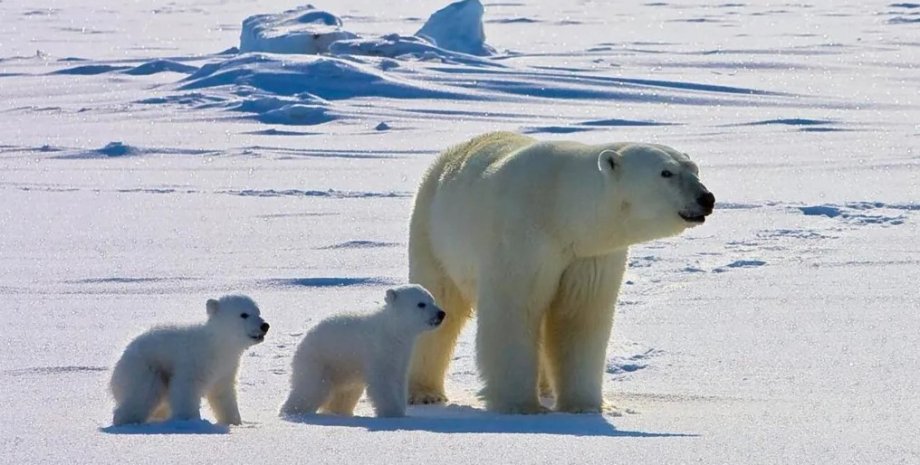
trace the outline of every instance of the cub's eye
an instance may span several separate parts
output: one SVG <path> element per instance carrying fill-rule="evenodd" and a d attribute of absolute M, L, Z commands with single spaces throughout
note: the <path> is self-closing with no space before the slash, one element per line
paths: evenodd
<path fill-rule="evenodd" d="M 250 316 L 249 315 L 248 313 L 243 313 L 239 316 L 241 316 L 241 318 L 246 319 Z"/>
<path fill-rule="evenodd" d="M 673 176 L 673 174 L 671 171 L 667 170 L 663 170 L 660 175 L 664 178 L 669 178 Z"/>
<path fill-rule="evenodd" d="M 418 308 L 426 308 L 426 303 L 422 302 L 421 302 L 417 304 Z"/>

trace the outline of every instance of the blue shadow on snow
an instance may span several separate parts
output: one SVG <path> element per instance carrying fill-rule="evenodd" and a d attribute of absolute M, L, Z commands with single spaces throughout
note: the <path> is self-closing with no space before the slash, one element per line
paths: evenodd
<path fill-rule="evenodd" d="M 312 278 L 287 278 L 264 280 L 268 284 L 283 287 L 315 287 L 319 288 L 332 287 L 363 286 L 370 286 L 391 285 L 397 282 L 388 278 L 376 277 L 314 277 Z"/>
<path fill-rule="evenodd" d="M 483 410 L 467 406 L 451 405 L 447 406 L 415 406 L 408 409 L 406 417 L 398 418 L 351 417 L 329 415 L 309 415 L 287 416 L 283 418 L 289 422 L 321 426 L 332 426 L 362 428 L 370 432 L 385 431 L 424 431 L 438 433 L 497 433 L 520 434 L 543 434 L 577 436 L 630 437 L 641 438 L 682 437 L 698 437 L 696 434 L 649 432 L 618 430 L 601 414 L 575 414 L 553 413 L 541 415 L 505 415 L 490 413 Z"/>
<path fill-rule="evenodd" d="M 142 424 L 132 424 L 117 426 L 110 426 L 98 429 L 102 432 L 110 434 L 135 435 L 164 435 L 168 434 L 189 435 L 216 434 L 228 434 L 230 430 L 228 426 L 219 424 L 215 424 L 205 420 L 168 420 L 168 421 L 144 423 Z"/>

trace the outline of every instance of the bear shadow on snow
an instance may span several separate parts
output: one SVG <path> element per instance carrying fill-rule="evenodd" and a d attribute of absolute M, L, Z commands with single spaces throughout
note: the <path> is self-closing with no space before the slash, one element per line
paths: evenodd
<path fill-rule="evenodd" d="M 206 420 L 167 420 L 169 421 L 152 422 L 114 426 L 99 428 L 99 431 L 110 434 L 133 435 L 181 435 L 228 434 L 230 431 L 229 426 L 220 424 L 212 423 Z"/>
<path fill-rule="evenodd" d="M 317 415 L 289 415 L 284 417 L 285 421 L 320 426 L 334 426 L 363 428 L 370 432 L 383 431 L 424 431 L 438 433 L 477 433 L 544 434 L 576 436 L 627 437 L 646 438 L 669 437 L 696 437 L 696 434 L 631 431 L 617 429 L 601 414 L 579 414 L 551 413 L 543 415 L 514 415 L 494 414 L 478 408 L 458 405 L 446 406 L 410 406 L 405 417 L 394 418 L 354 417 L 321 414 Z"/>

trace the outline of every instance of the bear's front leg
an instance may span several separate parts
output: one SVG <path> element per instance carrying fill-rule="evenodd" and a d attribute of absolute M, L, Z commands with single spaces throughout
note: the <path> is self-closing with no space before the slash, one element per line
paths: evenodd
<path fill-rule="evenodd" d="M 517 414 L 529 414 L 546 412 L 539 401 L 537 390 L 538 371 L 537 356 L 537 341 L 532 329 L 528 329 L 528 318 L 518 314 L 512 315 L 495 315 L 495 310 L 487 314 L 482 313 L 478 316 L 477 343 L 477 363 L 485 385 L 482 394 L 488 410 L 502 413 Z M 521 313 L 512 305 L 504 305 L 500 311 L 507 310 L 516 313 Z"/>
<path fill-rule="evenodd" d="M 612 312 L 606 312 L 609 316 L 606 322 L 600 319 L 557 316 L 548 316 L 548 321 L 555 329 L 547 333 L 547 344 L 551 353 L 556 397 L 556 410 L 571 413 L 600 413 L 603 402 L 602 392 L 604 367 L 606 360 L 606 347 L 610 332 Z"/>
<path fill-rule="evenodd" d="M 606 351 L 612 328 L 615 304 L 626 263 L 627 254 L 625 250 L 607 256 L 581 259 L 574 262 L 566 271 L 560 284 L 560 291 L 547 316 L 545 330 L 545 352 L 551 368 L 556 395 L 556 410 L 571 413 L 600 413 L 603 406 L 603 376 L 605 371 Z M 579 288 L 582 292 L 570 292 Z"/>
<path fill-rule="evenodd" d="M 218 423 L 232 425 L 241 425 L 241 416 L 239 412 L 236 390 L 235 376 L 231 378 L 219 380 L 207 395 L 207 399 Z"/>
<path fill-rule="evenodd" d="M 539 350 L 540 327 L 543 316 L 554 295 L 559 276 L 552 264 L 552 259 L 528 266 L 529 260 L 516 259 L 505 263 L 513 263 L 517 270 L 503 269 L 497 266 L 487 268 L 501 274 L 485 277 L 480 282 L 477 323 L 477 363 L 485 385 L 482 392 L 488 410 L 505 413 L 533 414 L 547 412 L 540 402 L 538 394 Z"/>
<path fill-rule="evenodd" d="M 171 419 L 176 420 L 200 420 L 200 405 L 202 394 L 202 382 L 195 374 L 195 370 L 187 366 L 179 366 L 176 370 L 169 382 L 169 406 L 171 413 Z"/>
<path fill-rule="evenodd" d="M 404 369 L 401 373 L 394 371 L 392 364 L 377 365 L 368 371 L 367 382 L 367 393 L 373 405 L 377 417 L 404 417 L 407 404 L 407 380 Z"/>

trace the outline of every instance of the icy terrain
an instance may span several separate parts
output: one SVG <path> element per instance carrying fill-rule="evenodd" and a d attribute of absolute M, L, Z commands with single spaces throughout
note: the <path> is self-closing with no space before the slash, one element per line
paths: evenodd
<path fill-rule="evenodd" d="M 239 0 L 118 2 L 1 0 L 0 7 L 0 287 L 6 317 L 0 363 L 0 464 L 79 463 L 615 463 L 920 464 L 920 145 L 920 4 L 887 2 L 493 1 L 482 2 L 341 0 L 315 4 Z M 410 418 L 378 421 L 363 400 L 357 418 L 319 417 L 303 424 L 278 419 L 294 347 L 306 329 L 326 315 L 375 306 L 388 285 L 405 282 L 407 222 L 415 185 L 437 151 L 481 132 L 502 129 L 587 142 L 631 140 L 668 144 L 688 153 L 701 165 L 703 180 L 717 197 L 717 210 L 704 225 L 679 237 L 634 247 L 610 343 L 605 391 L 610 407 L 604 415 L 499 416 L 481 410 L 471 323 L 460 339 L 448 380 L 449 406 L 410 408 Z M 202 320 L 205 300 L 233 290 L 253 295 L 272 327 L 265 342 L 245 354 L 239 383 L 243 426 L 226 428 L 205 421 L 112 429 L 108 371 L 126 342 L 153 323 Z"/>

